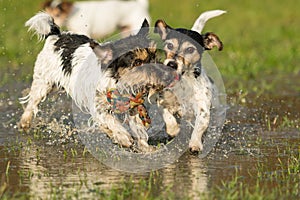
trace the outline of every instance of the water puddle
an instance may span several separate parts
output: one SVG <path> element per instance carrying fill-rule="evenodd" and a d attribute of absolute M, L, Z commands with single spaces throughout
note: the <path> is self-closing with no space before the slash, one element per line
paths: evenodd
<path fill-rule="evenodd" d="M 200 159 L 196 156 L 185 153 L 174 163 L 155 172 L 134 174 L 114 170 L 102 164 L 89 153 L 78 139 L 76 129 L 74 129 L 70 113 L 72 105 L 71 101 L 63 92 L 54 92 L 48 100 L 42 104 L 42 113 L 40 112 L 34 122 L 35 128 L 27 133 L 17 131 L 16 124 L 22 112 L 22 107 L 16 102 L 23 88 L 21 84 L 9 89 L 1 89 L 2 96 L 0 102 L 0 167 L 2 176 L 1 183 L 2 192 L 24 194 L 42 198 L 49 198 L 57 196 L 64 197 L 76 194 L 82 198 L 87 198 L 102 195 L 113 188 L 118 192 L 120 188 L 131 187 L 130 184 L 150 187 L 148 196 L 154 196 L 171 191 L 176 197 L 195 196 L 217 185 L 222 186 L 222 182 L 229 180 L 238 172 L 243 179 L 249 180 L 248 184 L 256 185 L 256 172 L 260 162 L 262 168 L 266 169 L 263 173 L 273 173 L 278 171 L 278 160 L 283 163 L 287 162 L 291 151 L 300 151 L 299 112 L 300 108 L 299 95 L 267 95 L 259 97 L 253 97 L 249 94 L 247 101 L 238 101 L 236 96 L 232 95 L 228 97 L 230 107 L 227 113 L 227 120 L 223 130 L 223 135 L 208 157 Z M 271 181 L 268 187 L 274 187 Z"/>

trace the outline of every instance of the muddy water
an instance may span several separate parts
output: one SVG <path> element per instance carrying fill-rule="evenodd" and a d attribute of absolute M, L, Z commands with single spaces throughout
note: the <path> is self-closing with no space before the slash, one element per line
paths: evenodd
<path fill-rule="evenodd" d="M 0 113 L 0 168 L 2 176 L 1 185 L 5 187 L 7 193 L 29 194 L 36 197 L 45 198 L 60 194 L 77 194 L 81 197 L 89 197 L 112 188 L 123 188 L 124 184 L 133 183 L 138 184 L 143 180 L 152 185 L 149 195 L 154 196 L 169 191 L 180 197 L 190 195 L 196 196 L 201 192 L 206 192 L 213 187 L 222 185 L 222 181 L 230 180 L 237 172 L 251 184 L 255 185 L 255 180 L 256 163 L 260 162 L 267 166 L 269 170 L 277 170 L 279 156 L 283 162 L 288 158 L 284 151 L 293 148 L 299 151 L 300 137 L 299 125 L 293 124 L 292 128 L 280 127 L 286 116 L 290 120 L 299 123 L 300 99 L 300 94 L 288 93 L 281 96 L 269 94 L 258 97 L 248 95 L 245 100 L 236 95 L 232 95 L 228 98 L 229 107 L 226 124 L 223 131 L 223 135 L 218 144 L 208 157 L 201 159 L 187 152 L 174 163 L 154 173 L 130 174 L 111 169 L 102 164 L 85 150 L 84 146 L 80 142 L 72 126 L 72 117 L 68 114 L 71 110 L 71 103 L 64 93 L 55 92 L 42 106 L 43 113 L 39 113 L 35 122 L 35 128 L 27 133 L 22 133 L 17 130 L 16 124 L 23 109 L 17 102 L 17 98 L 23 89 L 21 85 L 16 84 L 12 87 L 1 88 Z"/>

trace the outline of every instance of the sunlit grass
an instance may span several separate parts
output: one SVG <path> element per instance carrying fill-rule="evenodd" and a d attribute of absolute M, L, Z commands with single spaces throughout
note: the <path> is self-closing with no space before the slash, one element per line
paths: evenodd
<path fill-rule="evenodd" d="M 208 2 L 195 0 L 185 1 L 161 0 L 150 0 L 150 11 L 153 25 L 156 19 L 162 18 L 172 26 L 190 28 L 195 20 L 201 12 L 214 9 L 222 9 L 228 11 L 228 13 L 220 17 L 210 20 L 207 24 L 204 31 L 212 31 L 218 34 L 224 43 L 224 48 L 223 52 L 211 51 L 212 56 L 219 69 L 223 75 L 227 91 L 231 93 L 238 89 L 253 92 L 270 91 L 274 91 L 280 82 L 282 74 L 290 75 L 296 77 L 300 72 L 299 62 L 300 42 L 298 35 L 300 31 L 300 27 L 297 20 L 300 16 L 297 7 L 299 8 L 298 0 L 290 0 L 287 2 L 277 0 L 273 1 L 269 0 L 265 1 L 242 1 L 234 2 L 227 0 L 212 1 Z M 36 38 L 31 35 L 24 26 L 25 21 L 39 10 L 41 1 L 33 0 L 0 0 L 1 13 L 0 22 L 1 27 L 0 32 L 1 71 L 4 72 L 1 81 L 1 85 L 10 82 L 14 73 L 13 79 L 22 80 L 26 82 L 30 82 L 34 61 L 43 44 L 38 42 Z M 268 83 L 265 79 L 267 76 L 273 80 Z M 294 79 L 286 83 L 292 85 Z"/>

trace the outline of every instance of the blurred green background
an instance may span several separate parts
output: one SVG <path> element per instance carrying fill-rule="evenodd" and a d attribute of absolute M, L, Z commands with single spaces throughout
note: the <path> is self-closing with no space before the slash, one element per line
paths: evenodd
<path fill-rule="evenodd" d="M 284 1 L 278 0 L 254 0 L 250 1 L 234 0 L 213 0 L 209 1 L 197 0 L 189 0 L 185 1 L 177 0 L 150 0 L 150 13 L 152 20 L 152 26 L 158 18 L 164 19 L 169 24 L 174 27 L 181 27 L 190 28 L 197 17 L 203 12 L 208 10 L 219 9 L 226 10 L 228 13 L 220 17 L 214 18 L 207 23 L 204 31 L 211 31 L 216 33 L 224 43 L 224 50 L 221 52 L 214 50 L 210 52 L 222 75 L 228 93 L 232 94 L 242 91 L 259 94 L 267 92 L 273 93 L 282 92 L 282 90 L 288 90 L 292 93 L 300 93 L 300 65 L 300 58 L 299 54 L 300 50 L 300 27 L 299 23 L 300 15 L 300 4 L 299 0 L 288 0 Z M 24 26 L 25 21 L 38 12 L 43 1 L 37 0 L 0 0 L 0 63 L 1 75 L 0 86 L 4 86 L 12 83 L 16 81 L 21 81 L 28 85 L 31 81 L 34 62 L 38 53 L 42 49 L 43 42 L 38 42 L 37 38 L 32 36 Z"/>

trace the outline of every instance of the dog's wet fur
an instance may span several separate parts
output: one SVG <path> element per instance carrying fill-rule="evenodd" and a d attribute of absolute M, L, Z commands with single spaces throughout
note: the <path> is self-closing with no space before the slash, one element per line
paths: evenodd
<path fill-rule="evenodd" d="M 132 69 L 133 67 L 140 66 L 145 63 L 156 63 L 156 46 L 153 40 L 149 39 L 149 25 L 146 19 L 142 25 L 141 29 L 136 35 L 132 35 L 128 37 L 114 42 L 109 45 L 112 50 L 114 55 L 111 63 L 107 67 L 111 72 L 111 76 L 116 79 L 120 78 L 123 74 Z"/>
<path fill-rule="evenodd" d="M 189 145 L 190 150 L 194 153 L 197 152 L 202 151 L 203 147 L 202 142 L 202 136 L 208 127 L 210 119 L 210 111 L 212 104 L 214 86 L 212 81 L 206 74 L 201 65 L 202 54 L 206 50 L 210 50 L 216 46 L 219 50 L 223 50 L 223 44 L 217 35 L 210 32 L 203 34 L 203 35 L 195 31 L 182 28 L 173 28 L 168 25 L 162 20 L 158 20 L 155 24 L 155 33 L 158 33 L 164 43 L 163 48 L 165 55 L 164 65 L 169 66 L 176 70 L 181 77 L 180 83 L 167 91 L 163 94 L 160 103 L 164 108 L 164 119 L 166 123 L 167 133 L 172 136 L 176 136 L 180 130 L 176 120 L 176 115 L 184 115 L 186 107 L 191 109 L 195 118 L 194 127 Z M 187 94 L 191 95 L 187 98 Z"/>
<path fill-rule="evenodd" d="M 118 80 L 127 70 L 137 66 L 142 66 L 143 63 L 148 62 L 154 58 L 155 50 L 151 45 L 151 41 L 148 37 L 149 31 L 149 23 L 145 20 L 139 32 L 135 35 L 112 42 L 101 44 L 94 40 L 86 36 L 67 32 L 61 32 L 51 16 L 45 13 L 40 12 L 27 21 L 25 25 L 29 26 L 29 30 L 34 30 L 40 39 L 45 39 L 45 43 L 43 48 L 37 58 L 34 68 L 33 80 L 29 94 L 25 97 L 21 99 L 21 103 L 27 103 L 19 124 L 19 128 L 26 129 L 30 127 L 32 119 L 38 111 L 38 106 L 40 102 L 44 100 L 54 85 L 64 88 L 66 92 L 70 95 L 79 108 L 90 113 L 93 119 L 98 125 L 104 129 L 114 142 L 126 147 L 132 146 L 133 142 L 132 137 L 116 118 L 109 112 L 96 108 L 96 93 L 99 93 L 105 99 L 107 89 L 115 87 Z M 146 141 L 142 141 L 141 144 L 147 147 Z M 131 125 L 136 126 L 138 122 L 132 122 Z"/>
<path fill-rule="evenodd" d="M 137 34 L 112 42 L 101 44 L 86 36 L 65 32 L 61 33 L 56 24 L 49 17 L 37 14 L 28 25 L 44 38 L 47 39 L 45 46 L 38 58 L 35 68 L 38 68 L 37 73 L 42 73 L 49 82 L 42 81 L 43 77 L 38 77 L 34 75 L 33 85 L 28 96 L 23 99 L 23 103 L 29 102 L 20 121 L 20 128 L 29 128 L 32 117 L 38 110 L 37 106 L 41 100 L 45 98 L 49 90 L 50 85 L 56 84 L 65 88 L 80 108 L 91 104 L 92 93 L 99 89 L 103 105 L 106 103 L 105 91 L 112 87 L 117 87 L 119 82 L 130 87 L 136 84 L 135 79 L 143 80 L 137 84 L 138 87 L 149 86 L 145 96 L 149 95 L 149 90 L 159 91 L 161 98 L 158 103 L 164 107 L 163 117 L 166 124 L 166 132 L 173 137 L 177 135 L 180 129 L 177 122 L 178 116 L 183 116 L 183 107 L 179 103 L 183 102 L 185 106 L 191 107 L 195 116 L 195 127 L 189 145 L 192 152 L 198 152 L 202 150 L 202 135 L 207 128 L 209 123 L 213 84 L 205 73 L 201 65 L 201 60 L 203 51 L 212 49 L 215 45 L 222 51 L 223 45 L 218 36 L 213 33 L 207 33 L 203 35 L 191 30 L 181 28 L 173 29 L 162 20 L 158 20 L 155 25 L 155 33 L 159 34 L 164 43 L 163 50 L 165 54 L 163 65 L 171 68 L 159 70 L 156 66 L 147 63 L 159 63 L 155 42 L 149 38 L 149 25 L 146 19 Z M 113 141 L 125 147 L 130 147 L 133 143 L 131 136 L 112 114 L 102 109 L 102 103 L 95 109 L 97 113 L 95 119 Z M 130 116 L 129 122 L 131 129 L 136 131 L 135 136 L 142 151 L 149 151 L 147 142 L 148 138 L 146 130 L 134 116 Z M 89 73 L 101 74 L 100 85 L 96 86 L 89 78 L 73 79 L 85 71 Z M 187 97 L 184 90 L 181 86 L 185 84 L 190 90 L 191 97 Z M 42 20 L 41 25 L 34 25 L 37 20 Z M 44 24 L 48 24 L 50 29 L 44 30 Z M 167 73 L 171 74 L 171 78 L 165 79 L 160 76 L 168 77 Z M 180 84 L 173 83 L 170 79 L 180 81 Z M 49 64 L 42 61 L 48 58 Z M 82 83 L 73 83 L 74 79 Z M 85 66 L 90 69 L 79 69 Z M 43 72 L 43 66 L 48 72 Z M 53 76 L 58 73 L 59 78 Z M 95 55 L 89 54 L 91 50 Z M 39 81 L 46 85 L 40 85 Z M 79 89 L 73 86 L 79 85 Z M 94 109 L 88 108 L 89 112 Z M 91 89 L 88 84 L 93 85 Z M 88 93 L 87 89 L 93 92 Z M 53 52 L 48 51 L 53 48 Z M 38 92 L 43 89 L 43 93 Z"/>

